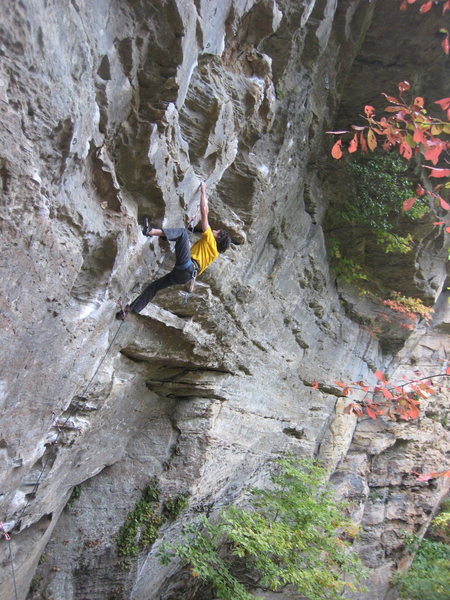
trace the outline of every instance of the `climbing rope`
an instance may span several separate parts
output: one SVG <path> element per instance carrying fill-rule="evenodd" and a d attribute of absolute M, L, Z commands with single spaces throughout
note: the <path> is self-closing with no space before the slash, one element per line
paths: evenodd
<path fill-rule="evenodd" d="M 16 580 L 13 556 L 11 542 L 11 537 L 6 531 L 2 522 L 0 522 L 0 533 L 8 543 L 9 557 L 10 562 L 11 566 L 13 585 L 15 597 L 15 600 L 18 600 L 18 596 Z"/>
<path fill-rule="evenodd" d="M 30 504 L 31 500 L 35 498 L 41 481 L 50 458 L 48 456 L 43 464 L 36 481 L 33 486 L 32 490 L 27 496 L 27 500 L 18 517 L 14 526 L 20 525 L 26 510 Z M 0 535 L 7 541 L 9 550 L 9 559 L 11 567 L 15 599 L 18 600 L 14 563 L 14 559 L 11 542 L 11 537 L 5 529 L 4 524 L 0 521 Z M 124 321 L 122 321 L 119 326 L 99 364 L 81 394 L 84 398 L 108 354 L 118 336 Z M 74 416 L 77 409 L 74 406 L 62 424 L 58 424 L 55 413 L 52 411 L 52 422 L 58 431 L 54 441 L 52 443 L 55 447 L 63 430 L 68 421 Z"/>
<path fill-rule="evenodd" d="M 31 491 L 27 496 L 26 502 L 15 522 L 14 528 L 21 525 L 22 518 L 31 502 L 35 498 L 50 458 L 48 456 L 43 464 Z M 8 544 L 9 554 L 9 560 L 11 568 L 15 600 L 18 600 L 18 596 L 14 564 L 14 558 L 11 541 L 11 537 L 4 527 L 4 523 L 0 522 L 0 537 L 3 537 Z M 85 397 L 90 387 L 101 367 L 116 339 L 124 322 L 122 321 L 119 326 L 99 364 L 81 394 L 81 397 Z M 76 407 L 74 407 L 63 422 L 59 424 L 55 413 L 52 410 L 52 421 L 53 425 L 57 430 L 57 434 L 51 445 L 56 446 L 63 430 L 65 426 L 74 415 L 76 411 Z M 187 227 L 188 230 L 194 231 L 194 227 L 198 220 L 198 210 L 189 221 Z M 185 304 L 192 293 L 195 282 L 195 276 L 190 284 L 189 291 L 186 293 Z M 149 228 L 148 219 L 145 218 L 144 229 Z"/>

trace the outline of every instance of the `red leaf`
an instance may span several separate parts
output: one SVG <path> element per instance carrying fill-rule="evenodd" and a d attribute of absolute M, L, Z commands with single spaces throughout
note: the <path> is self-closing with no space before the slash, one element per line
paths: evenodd
<path fill-rule="evenodd" d="M 366 115 L 369 119 L 371 117 L 375 114 L 375 110 L 374 107 L 370 105 L 367 105 L 364 107 L 364 111 Z"/>
<path fill-rule="evenodd" d="M 358 148 L 357 134 L 355 133 L 352 139 L 348 148 L 348 152 L 350 153 L 354 153 Z"/>
<path fill-rule="evenodd" d="M 417 200 L 417 198 L 413 197 L 404 201 L 402 205 L 403 211 L 408 212 L 406 211 L 410 210 Z"/>
<path fill-rule="evenodd" d="M 319 388 L 319 383 L 315 380 L 314 379 L 311 383 L 311 385 L 314 390 L 318 390 Z"/>
<path fill-rule="evenodd" d="M 345 406 L 343 411 L 345 415 L 346 414 L 350 414 L 350 412 L 352 412 L 355 405 L 352 403 L 351 403 L 346 406 Z"/>
<path fill-rule="evenodd" d="M 446 370 L 446 375 L 449 375 L 450 377 L 450 368 L 449 366 Z"/>
<path fill-rule="evenodd" d="M 396 98 L 388 95 L 384 93 L 381 94 L 390 102 L 396 104 L 402 104 Z"/>
<path fill-rule="evenodd" d="M 426 190 L 419 184 L 418 183 L 415 194 L 416 193 L 420 197 L 425 195 L 426 194 Z"/>
<path fill-rule="evenodd" d="M 414 131 L 413 138 L 416 143 L 421 143 L 425 144 L 427 141 L 426 135 L 425 135 L 424 131 L 417 127 L 416 127 Z"/>
<path fill-rule="evenodd" d="M 376 370 L 375 372 L 375 376 L 376 376 L 378 380 L 384 384 L 388 383 L 384 375 L 380 370 Z"/>
<path fill-rule="evenodd" d="M 361 131 L 360 138 L 360 143 L 361 149 L 363 153 L 368 153 L 368 149 L 367 145 L 366 140 L 363 133 Z"/>
<path fill-rule="evenodd" d="M 427 168 L 431 170 L 431 173 L 428 175 L 431 177 L 440 178 L 445 177 L 449 177 L 450 175 L 450 169 L 438 168 L 431 167 L 426 165 L 423 165 L 424 168 Z"/>
<path fill-rule="evenodd" d="M 367 393 L 370 389 L 371 388 L 362 381 L 358 381 L 357 384 L 358 385 L 360 386 L 363 391 Z"/>
<path fill-rule="evenodd" d="M 445 229 L 447 233 L 450 233 L 450 227 L 446 227 Z"/>
<path fill-rule="evenodd" d="M 432 8 L 433 2 L 433 0 L 429 0 L 429 1 L 424 3 L 420 8 L 419 11 L 420 13 L 424 13 L 428 12 Z"/>
<path fill-rule="evenodd" d="M 400 10 L 404 11 L 407 10 L 408 4 L 406 1 L 407 0 L 403 0 L 401 5 L 400 6 Z"/>
<path fill-rule="evenodd" d="M 431 140 L 427 142 L 428 147 L 424 154 L 425 159 L 433 163 L 433 165 L 437 165 L 441 153 L 446 147 L 446 143 L 439 140 L 437 141 L 431 141 Z"/>
<path fill-rule="evenodd" d="M 388 400 L 392 400 L 394 396 L 393 395 L 388 389 L 384 388 L 382 388 L 381 391 L 384 397 Z"/>
<path fill-rule="evenodd" d="M 372 419 L 376 419 L 377 418 L 377 414 L 373 411 L 367 406 L 366 407 L 366 412 L 368 416 Z"/>
<path fill-rule="evenodd" d="M 441 207 L 445 210 L 450 210 L 450 206 L 443 198 L 439 196 L 439 200 Z"/>
<path fill-rule="evenodd" d="M 450 121 L 450 98 L 445 98 L 435 102 L 441 106 L 442 110 L 447 111 L 447 116 Z M 450 4 L 450 0 L 449 0 L 449 4 Z"/>
<path fill-rule="evenodd" d="M 448 0 L 444 3 L 442 15 L 444 15 L 447 10 L 450 10 L 450 0 Z"/>
<path fill-rule="evenodd" d="M 409 144 L 405 143 L 407 142 L 402 142 L 399 147 L 399 151 L 401 155 L 402 156 L 406 159 L 409 160 L 412 156 L 412 149 Z"/>
<path fill-rule="evenodd" d="M 412 419 L 416 419 L 420 416 L 420 412 L 418 408 L 416 407 L 411 407 L 408 412 L 408 416 Z"/>
<path fill-rule="evenodd" d="M 435 102 L 433 103 L 439 104 L 443 111 L 444 110 L 445 111 L 449 109 L 450 107 L 450 97 L 448 97 L 443 99 L 442 99 Z M 450 4 L 450 0 L 449 0 L 449 4 Z"/>
<path fill-rule="evenodd" d="M 442 50 L 443 48 L 444 53 L 448 55 L 450 51 L 450 37 L 448 33 L 445 38 L 443 40 L 441 44 Z"/>
<path fill-rule="evenodd" d="M 413 105 L 415 109 L 416 107 L 422 109 L 424 106 L 424 98 L 422 97 L 416 97 L 414 100 Z"/>
<path fill-rule="evenodd" d="M 331 152 L 332 157 L 336 159 L 340 159 L 343 155 L 343 153 L 341 147 L 342 143 L 342 139 L 340 139 L 336 141 L 336 142 L 333 146 Z"/>
<path fill-rule="evenodd" d="M 407 81 L 403 81 L 398 84 L 398 88 L 400 92 L 401 93 L 402 93 L 409 90 L 410 89 L 410 85 Z"/>
<path fill-rule="evenodd" d="M 438 222 L 433 222 L 432 224 L 435 226 L 442 225 L 447 223 L 450 221 L 440 221 Z"/>
<path fill-rule="evenodd" d="M 343 388 L 347 387 L 347 384 L 341 381 L 334 381 L 335 384 L 340 387 Z"/>
<path fill-rule="evenodd" d="M 450 470 L 446 470 L 448 471 L 434 472 L 433 472 L 422 474 L 416 479 L 419 481 L 427 481 L 430 479 L 440 477 L 450 477 Z"/>

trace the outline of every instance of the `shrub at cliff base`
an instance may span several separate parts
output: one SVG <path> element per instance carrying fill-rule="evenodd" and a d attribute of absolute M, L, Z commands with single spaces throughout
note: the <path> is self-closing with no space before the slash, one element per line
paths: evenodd
<path fill-rule="evenodd" d="M 213 523 L 204 516 L 200 522 L 185 528 L 182 543 L 163 546 L 159 557 L 165 565 L 176 556 L 189 566 L 192 576 L 212 585 L 215 595 L 222 600 L 253 600 L 259 591 L 269 590 L 276 591 L 291 585 L 303 597 L 311 600 L 334 599 L 341 598 L 344 590 L 355 590 L 365 573 L 360 560 L 350 551 L 348 539 L 355 534 L 354 525 L 344 515 L 344 505 L 336 500 L 325 484 L 325 471 L 312 461 L 289 458 L 278 461 L 276 471 L 272 477 L 273 486 L 267 490 L 252 489 L 248 508 L 230 507 L 222 511 Z"/>

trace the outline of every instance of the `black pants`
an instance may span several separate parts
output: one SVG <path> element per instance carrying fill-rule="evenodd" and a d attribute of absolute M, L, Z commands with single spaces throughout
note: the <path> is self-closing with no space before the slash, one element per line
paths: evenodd
<path fill-rule="evenodd" d="M 194 268 L 192 261 L 186 268 L 177 268 L 187 263 L 190 259 L 190 244 L 187 230 L 183 228 L 171 228 L 163 230 L 165 237 L 170 241 L 175 241 L 176 264 L 174 268 L 171 272 L 147 285 L 143 291 L 130 305 L 130 309 L 134 312 L 138 313 L 152 300 L 156 293 L 165 288 L 174 285 L 186 283 L 192 279 Z"/>

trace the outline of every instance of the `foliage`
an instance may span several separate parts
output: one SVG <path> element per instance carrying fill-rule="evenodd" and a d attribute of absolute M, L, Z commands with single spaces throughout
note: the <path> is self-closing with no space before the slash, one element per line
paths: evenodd
<path fill-rule="evenodd" d="M 399 592 L 401 598 L 406 598 L 410 600 L 447 600 L 450 587 L 450 545 L 426 539 L 420 540 L 412 535 L 409 540 L 410 552 L 418 551 L 408 572 L 396 574 L 393 581 Z"/>
<path fill-rule="evenodd" d="M 174 498 L 170 498 L 165 501 L 163 505 L 163 514 L 169 519 L 173 520 L 183 512 L 188 505 L 188 498 L 186 494 L 180 494 Z"/>
<path fill-rule="evenodd" d="M 434 309 L 430 307 L 425 306 L 420 299 L 402 296 L 399 292 L 392 291 L 391 298 L 383 301 L 383 304 L 392 310 L 406 316 L 409 319 L 414 322 L 418 321 L 421 316 L 427 324 L 430 322 Z"/>
<path fill-rule="evenodd" d="M 439 539 L 437 540 L 448 544 L 450 543 L 450 498 L 442 503 L 441 510 L 439 514 L 433 519 L 431 530 L 431 534 Z"/>
<path fill-rule="evenodd" d="M 445 181 L 450 175 L 450 169 L 438 165 L 447 164 L 449 145 L 450 123 L 440 118 L 430 116 L 425 107 L 424 97 L 416 97 L 408 101 L 403 96 L 411 87 L 408 82 L 403 81 L 398 84 L 399 98 L 382 93 L 389 104 L 385 109 L 388 115 L 377 119 L 374 107 L 368 104 L 364 108 L 365 125 L 352 125 L 353 132 L 347 130 L 327 132 L 340 136 L 333 146 L 331 152 L 333 158 L 340 159 L 343 155 L 343 136 L 353 133 L 348 145 L 350 155 L 360 149 L 363 153 L 374 152 L 380 144 L 385 151 L 396 150 L 403 158 L 410 160 L 414 155 L 420 156 L 431 164 L 421 165 L 426 169 L 429 177 L 444 180 L 431 190 L 418 186 L 415 195 L 403 201 L 403 211 L 409 211 L 419 199 L 426 196 L 444 210 L 448 211 L 450 206 L 441 194 L 450 188 L 450 181 Z M 450 98 L 445 98 L 434 102 L 449 115 L 450 111 Z M 445 220 L 435 224 L 446 224 Z"/>
<path fill-rule="evenodd" d="M 353 192 L 334 205 L 333 220 L 339 223 L 328 231 L 342 232 L 341 237 L 329 237 L 328 243 L 331 265 L 338 279 L 347 283 L 355 285 L 363 295 L 371 293 L 370 284 L 373 280 L 365 266 L 354 255 L 359 245 L 348 244 L 348 231 L 357 229 L 368 230 L 363 238 L 364 246 L 374 242 L 382 247 L 385 252 L 403 254 L 412 250 L 414 242 L 411 234 L 400 235 L 395 230 L 396 225 L 403 214 L 401 207 L 402 202 L 413 194 L 413 186 L 408 175 L 408 166 L 404 159 L 392 153 L 387 154 L 377 153 L 368 157 L 355 158 L 346 165 Z M 410 219 L 420 218 L 428 209 L 428 203 L 421 199 L 415 205 L 408 214 Z M 375 301 L 380 302 L 379 297 L 373 297 Z M 342 234 L 346 236 L 343 244 Z"/>
<path fill-rule="evenodd" d="M 435 5 L 442 5 L 442 16 L 450 9 L 450 0 L 419 0 L 418 4 L 420 4 L 419 12 L 422 14 L 428 13 Z M 442 41 L 441 46 L 445 54 L 449 54 L 450 50 L 450 36 L 449 32 L 447 28 L 441 28 L 439 32 L 445 36 Z M 401 0 L 400 10 L 407 10 L 408 6 L 416 3 L 418 0 Z"/>
<path fill-rule="evenodd" d="M 334 272 L 337 278 L 349 284 L 356 284 L 363 293 L 364 288 L 360 286 L 361 282 L 368 280 L 368 275 L 362 266 L 343 254 L 339 241 L 335 238 L 331 238 L 328 244 Z"/>
<path fill-rule="evenodd" d="M 160 516 L 156 512 L 158 505 L 160 492 L 155 481 L 151 481 L 153 482 L 145 488 L 140 499 L 133 510 L 127 516 L 123 525 L 120 529 L 117 535 L 117 551 L 119 556 L 123 558 L 128 558 L 136 556 L 142 549 L 152 544 L 156 540 L 159 529 L 163 522 Z"/>
<path fill-rule="evenodd" d="M 396 253 L 405 254 L 411 251 L 413 247 L 413 239 L 411 234 L 407 234 L 406 236 L 401 236 L 387 232 L 380 232 L 376 231 L 375 234 L 378 242 L 384 249 L 385 253 Z"/>
<path fill-rule="evenodd" d="M 364 571 L 358 558 L 350 552 L 345 536 L 353 535 L 353 525 L 343 514 L 343 505 L 336 501 L 325 485 L 325 471 L 312 461 L 290 458 L 278 461 L 277 470 L 272 477 L 273 488 L 266 490 L 252 489 L 249 508 L 230 507 L 222 511 L 214 523 L 203 516 L 200 522 L 185 529 L 182 542 L 175 545 L 164 545 L 159 556 L 165 565 L 176 556 L 190 566 L 192 575 L 211 584 L 217 597 L 223 600 L 249 600 L 255 597 L 252 592 L 255 588 L 277 591 L 288 585 L 294 586 L 300 595 L 311 600 L 340 598 L 344 589 L 355 589 L 355 584 L 345 579 L 346 574 L 353 581 L 361 581 Z"/>
<path fill-rule="evenodd" d="M 188 505 L 188 494 L 180 494 L 173 498 L 168 498 L 160 505 L 160 492 L 157 482 L 154 478 L 143 491 L 140 499 L 133 510 L 127 514 L 123 525 L 116 536 L 117 552 L 122 561 L 121 566 L 126 568 L 129 564 L 129 559 L 137 556 L 139 552 L 152 545 L 158 537 L 161 526 L 169 520 L 174 520 Z"/>
<path fill-rule="evenodd" d="M 65 507 L 65 510 L 71 509 L 75 503 L 75 502 L 81 495 L 82 490 L 82 486 L 79 484 L 73 487 L 68 501 Z"/>
<path fill-rule="evenodd" d="M 334 381 L 335 385 L 340 388 L 342 397 L 348 397 L 356 391 L 363 394 L 362 399 L 348 403 L 344 410 L 346 414 L 352 413 L 358 416 L 368 415 L 372 420 L 382 415 L 394 420 L 399 419 L 406 420 L 417 419 L 420 415 L 420 400 L 425 399 L 441 390 L 432 380 L 450 376 L 450 367 L 445 372 L 421 378 L 419 371 L 416 379 L 409 380 L 405 377 L 403 383 L 390 383 L 379 369 L 374 372 L 377 379 L 377 384 L 372 386 L 361 380 L 349 383 L 341 381 Z M 329 387 L 315 380 L 311 382 L 311 387 L 316 390 Z M 428 479 L 435 476 L 448 476 L 445 471 L 441 473 L 430 473 Z M 423 474 L 421 481 L 427 480 Z"/>
<path fill-rule="evenodd" d="M 339 208 L 340 214 L 345 222 L 355 225 L 364 225 L 376 231 L 392 231 L 401 213 L 401 204 L 414 193 L 413 185 L 407 174 L 408 166 L 404 159 L 392 153 L 386 154 L 377 153 L 367 158 L 363 157 L 354 159 L 348 163 L 348 168 L 355 187 L 355 195 L 343 201 Z M 428 210 L 428 206 L 422 201 L 416 206 L 414 211 L 409 213 L 410 218 L 420 218 Z"/>

